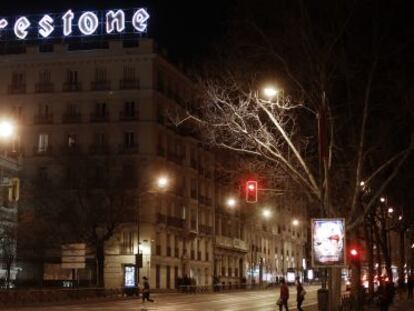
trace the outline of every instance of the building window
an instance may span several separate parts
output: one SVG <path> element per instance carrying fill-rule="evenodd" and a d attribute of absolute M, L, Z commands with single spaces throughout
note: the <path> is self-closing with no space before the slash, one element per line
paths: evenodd
<path fill-rule="evenodd" d="M 98 82 L 103 82 L 107 81 L 107 72 L 106 68 L 102 67 L 99 67 L 95 69 L 95 81 Z"/>
<path fill-rule="evenodd" d="M 126 116 L 129 117 L 134 117 L 135 115 L 135 102 L 131 101 L 129 101 L 124 103 L 124 111 Z"/>
<path fill-rule="evenodd" d="M 135 145 L 135 133 L 130 131 L 126 132 L 124 132 L 124 146 L 127 147 L 134 147 Z"/>
<path fill-rule="evenodd" d="M 129 66 L 125 66 L 123 69 L 123 76 L 124 80 L 128 81 L 132 81 L 135 80 L 136 76 L 135 75 L 135 67 Z"/>
<path fill-rule="evenodd" d="M 77 143 L 77 135 L 72 133 L 67 135 L 67 145 L 69 148 L 73 148 L 76 147 Z"/>
<path fill-rule="evenodd" d="M 157 233 L 156 236 L 156 254 L 157 256 L 161 256 L 161 237 L 160 233 Z"/>
<path fill-rule="evenodd" d="M 48 171 L 47 167 L 43 166 L 41 166 L 37 168 L 37 179 L 40 181 L 47 181 L 48 179 Z"/>
<path fill-rule="evenodd" d="M 94 134 L 94 145 L 97 146 L 102 146 L 106 145 L 107 141 L 106 134 L 103 132 L 98 132 Z"/>
<path fill-rule="evenodd" d="M 159 289 L 160 287 L 160 279 L 161 275 L 160 271 L 161 269 L 160 265 L 157 264 L 156 267 L 156 288 Z"/>
<path fill-rule="evenodd" d="M 171 270 L 170 266 L 166 266 L 166 285 L 167 289 L 170 289 L 171 287 Z"/>
<path fill-rule="evenodd" d="M 124 254 L 133 254 L 134 252 L 134 233 L 130 231 L 124 231 L 126 232 L 122 232 L 121 249 L 121 253 Z"/>
<path fill-rule="evenodd" d="M 108 104 L 100 102 L 102 103 L 96 103 L 95 106 L 95 111 L 96 115 L 101 116 L 105 116 L 107 113 L 107 105 Z"/>
<path fill-rule="evenodd" d="M 47 104 L 39 104 L 38 107 L 38 114 L 39 116 L 43 116 L 45 117 L 50 115 L 51 113 L 49 107 L 49 105 Z"/>
<path fill-rule="evenodd" d="M 170 257 L 171 255 L 171 238 L 170 234 L 167 234 L 166 236 L 167 244 L 166 242 L 167 246 L 167 257 Z"/>
<path fill-rule="evenodd" d="M 39 83 L 42 84 L 49 84 L 51 81 L 51 72 L 48 70 L 41 70 L 39 73 Z"/>
<path fill-rule="evenodd" d="M 42 133 L 40 133 L 38 139 L 38 152 L 40 153 L 45 152 L 47 151 L 49 146 L 48 141 L 49 139 L 48 134 Z"/>
<path fill-rule="evenodd" d="M 74 70 L 70 70 L 68 69 L 66 73 L 66 83 L 71 84 L 77 84 L 78 82 L 78 72 Z"/>

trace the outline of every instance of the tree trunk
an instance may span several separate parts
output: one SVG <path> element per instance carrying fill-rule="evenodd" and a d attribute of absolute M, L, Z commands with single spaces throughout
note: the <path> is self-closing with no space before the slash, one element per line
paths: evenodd
<path fill-rule="evenodd" d="M 358 311 L 363 310 L 363 303 L 361 295 L 361 258 L 359 258 L 351 261 L 351 271 L 352 275 L 351 284 L 351 293 L 353 309 L 352 310 Z M 351 236 L 351 241 L 358 241 L 358 232 L 354 232 Z"/>
<path fill-rule="evenodd" d="M 12 256 L 8 256 L 7 258 L 6 267 L 6 288 L 8 289 L 10 288 L 11 274 L 11 268 L 13 260 L 13 258 Z"/>
<path fill-rule="evenodd" d="M 330 297 L 329 305 L 330 307 L 329 311 L 335 311 L 339 310 L 339 306 L 341 299 L 341 268 L 330 268 L 329 271 L 329 291 L 331 292 Z"/>
<path fill-rule="evenodd" d="M 401 230 L 400 233 L 400 255 L 399 274 L 399 287 L 404 287 L 405 276 L 404 271 L 404 266 L 406 262 L 405 255 L 405 230 Z"/>
<path fill-rule="evenodd" d="M 104 242 L 99 242 L 97 243 L 96 250 L 96 256 L 97 276 L 97 287 L 105 287 L 104 276 L 104 267 L 105 261 L 104 246 Z"/>
<path fill-rule="evenodd" d="M 368 273 L 368 288 L 369 298 L 372 299 L 374 295 L 374 276 L 375 272 L 374 267 L 374 258 L 373 241 L 373 237 L 371 217 L 367 217 L 366 222 L 364 228 L 365 238 L 367 242 L 367 251 Z"/>

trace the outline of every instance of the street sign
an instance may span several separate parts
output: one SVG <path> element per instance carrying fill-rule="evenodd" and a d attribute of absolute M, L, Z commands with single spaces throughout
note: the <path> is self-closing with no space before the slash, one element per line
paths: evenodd
<path fill-rule="evenodd" d="M 86 265 L 85 263 L 86 251 L 86 244 L 84 243 L 77 243 L 73 244 L 66 244 L 62 245 L 62 253 L 61 264 L 63 269 L 84 269 Z"/>
<path fill-rule="evenodd" d="M 346 258 L 345 251 L 346 246 L 345 239 L 345 219 L 341 218 L 335 219 L 311 219 L 312 237 L 312 267 L 344 267 Z"/>

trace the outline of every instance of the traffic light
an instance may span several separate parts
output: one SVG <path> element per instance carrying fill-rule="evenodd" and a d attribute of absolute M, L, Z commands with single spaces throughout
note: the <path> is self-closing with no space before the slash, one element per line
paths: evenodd
<path fill-rule="evenodd" d="M 350 262 L 355 264 L 359 264 L 361 260 L 361 254 L 359 249 L 355 247 L 351 247 L 349 250 L 349 256 Z"/>
<path fill-rule="evenodd" d="M 251 180 L 246 182 L 246 202 L 251 203 L 256 203 L 258 199 L 258 195 L 257 190 L 258 192 L 257 185 L 257 181 L 253 180 Z"/>

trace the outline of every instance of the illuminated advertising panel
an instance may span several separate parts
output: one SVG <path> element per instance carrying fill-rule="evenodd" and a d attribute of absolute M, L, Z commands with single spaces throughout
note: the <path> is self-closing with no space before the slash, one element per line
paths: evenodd
<path fill-rule="evenodd" d="M 74 12 L 70 9 L 63 13 L 59 14 L 54 13 L 50 14 L 10 17 L 0 17 L 0 40 L 37 40 L 42 39 L 78 37 L 97 36 L 110 36 L 135 33 L 140 34 L 147 32 L 148 22 L 150 16 L 145 8 L 139 8 L 135 9 L 121 9 L 102 11 L 92 11 Z"/>
<path fill-rule="evenodd" d="M 345 221 L 342 217 L 337 219 L 312 219 L 312 261 L 313 267 L 341 267 L 345 266 L 346 251 L 345 248 Z"/>

